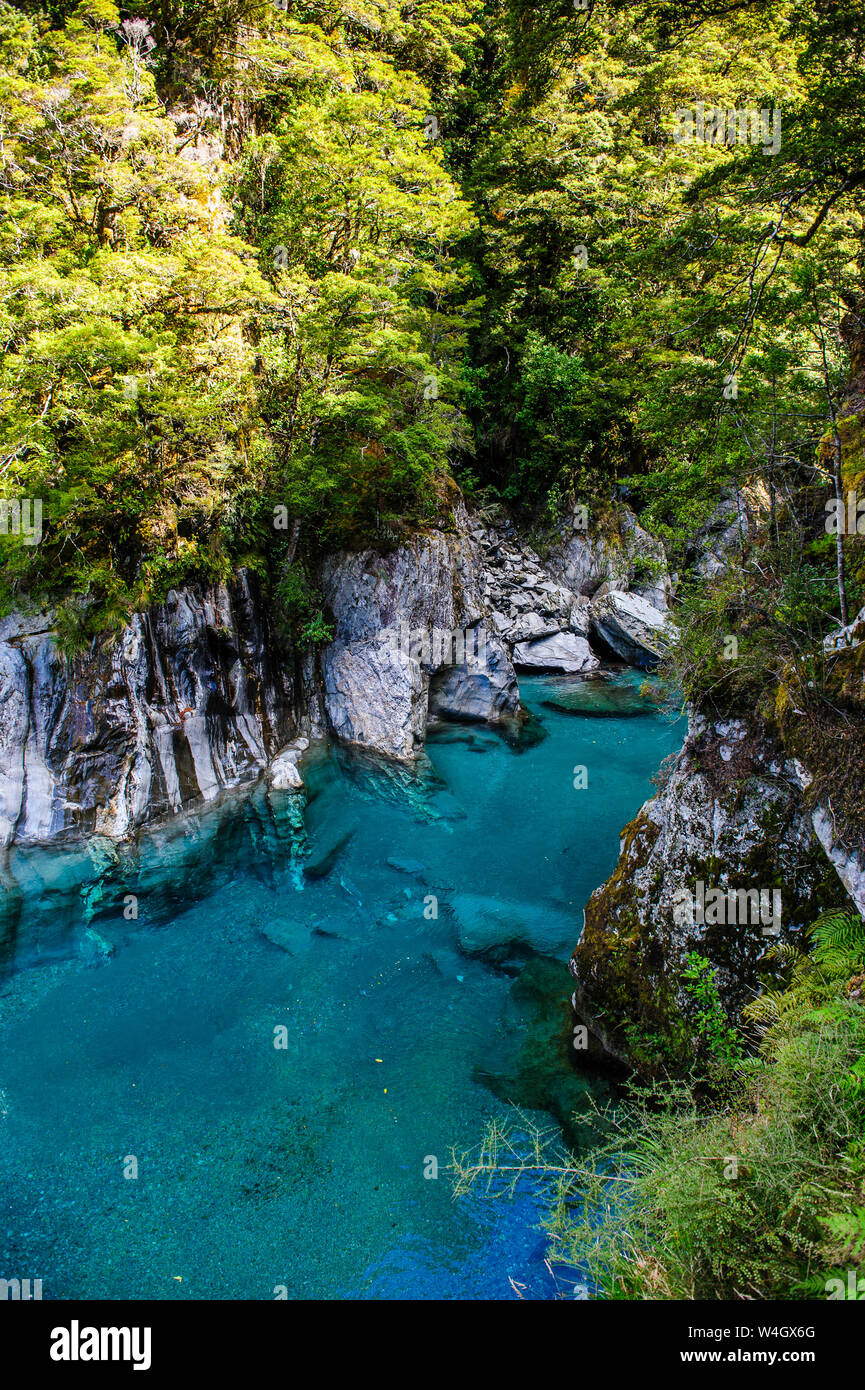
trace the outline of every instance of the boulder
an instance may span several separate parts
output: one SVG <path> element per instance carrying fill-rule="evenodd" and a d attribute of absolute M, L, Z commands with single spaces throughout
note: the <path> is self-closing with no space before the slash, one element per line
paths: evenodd
<path fill-rule="evenodd" d="M 592 651 L 585 637 L 568 631 L 517 644 L 514 653 L 514 664 L 519 667 L 568 673 L 577 673 L 596 669 L 600 664 L 599 659 Z"/>
<path fill-rule="evenodd" d="M 593 630 L 624 661 L 642 668 L 652 666 L 675 638 L 675 630 L 669 619 L 645 598 L 636 594 L 612 590 L 593 602 L 591 609 Z"/>
<path fill-rule="evenodd" d="M 463 719 L 496 723 L 516 716 L 519 708 L 519 691 L 513 667 L 503 644 L 499 638 L 487 634 L 481 659 L 476 662 L 441 667 L 431 678 L 429 687 L 428 714 L 430 718 Z"/>
<path fill-rule="evenodd" d="M 456 923 L 459 948 L 465 955 L 482 955 L 500 961 L 521 953 L 555 954 L 569 940 L 568 933 L 574 930 L 573 920 L 566 912 L 548 908 L 539 903 L 515 902 L 477 894 L 457 894 L 449 901 Z"/>
<path fill-rule="evenodd" d="M 563 624 L 546 620 L 538 612 L 530 612 L 517 619 L 507 635 L 507 640 L 512 643 L 518 643 L 554 634 L 562 630 Z"/>
<path fill-rule="evenodd" d="M 308 740 L 303 739 L 283 750 L 272 761 L 268 770 L 268 779 L 272 788 L 277 791 L 288 790 L 296 790 L 302 788 L 303 780 L 297 763 L 308 745 Z"/>
<path fill-rule="evenodd" d="M 590 606 L 586 600 L 573 602 L 568 614 L 568 626 L 570 631 L 581 636 L 588 638 L 591 631 L 591 615 Z"/>
<path fill-rule="evenodd" d="M 422 747 L 427 715 L 427 691 L 419 662 L 381 639 L 350 642 L 336 641 L 324 649 L 321 663 L 328 719 L 332 731 L 340 738 L 401 759 L 411 758 Z"/>

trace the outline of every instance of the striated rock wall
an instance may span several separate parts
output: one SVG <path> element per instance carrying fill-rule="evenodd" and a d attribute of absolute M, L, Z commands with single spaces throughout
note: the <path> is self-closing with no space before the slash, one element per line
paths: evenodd
<path fill-rule="evenodd" d="M 335 640 L 321 653 L 321 672 L 325 713 L 329 729 L 340 738 L 398 758 L 412 758 L 422 747 L 428 718 L 463 717 L 496 722 L 518 716 L 519 694 L 514 671 L 504 644 L 484 620 L 490 612 L 482 593 L 482 567 L 478 544 L 466 529 L 464 512 L 455 531 L 425 533 L 406 546 L 384 555 L 371 551 L 331 556 L 324 562 L 321 579 L 323 592 L 336 623 Z"/>
<path fill-rule="evenodd" d="M 296 727 L 296 684 L 289 666 L 281 658 L 254 580 L 241 572 L 232 584 L 208 588 L 190 587 L 171 593 L 164 604 L 134 618 L 114 645 L 68 660 L 59 652 L 47 621 L 7 619 L 0 625 L 0 845 L 44 841 L 87 833 L 122 838 L 143 823 L 197 800 L 212 801 L 221 791 L 255 778 Z"/>

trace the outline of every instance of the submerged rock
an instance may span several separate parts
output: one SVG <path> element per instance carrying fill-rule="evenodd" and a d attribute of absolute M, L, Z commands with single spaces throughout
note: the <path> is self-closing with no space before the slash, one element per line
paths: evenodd
<path fill-rule="evenodd" d="M 657 702 L 651 698 L 651 693 L 645 693 L 630 680 L 613 681 L 606 679 L 586 680 L 563 682 L 553 688 L 552 696 L 541 701 L 543 706 L 564 713 L 594 718 L 622 718 L 657 715 L 658 710 Z"/>
<path fill-rule="evenodd" d="M 256 930 L 273 945 L 293 956 L 302 955 L 309 950 L 315 927 L 308 922 L 279 911 L 265 918 L 261 916 L 256 919 L 254 925 Z"/>
<path fill-rule="evenodd" d="M 481 955 L 499 962 L 521 953 L 551 954 L 560 949 L 573 929 L 573 921 L 568 915 L 531 902 L 516 902 L 478 894 L 457 894 L 449 901 L 456 923 L 459 948 L 467 955 Z"/>
<path fill-rule="evenodd" d="M 606 1082 L 601 1080 L 597 1069 L 610 1070 L 609 1060 L 591 1034 L 584 1049 L 574 1048 L 574 1031 L 569 999 L 573 983 L 563 962 L 537 957 L 529 960 L 512 983 L 508 1012 L 519 1031 L 520 1044 L 516 1055 L 508 1057 L 504 1066 L 498 1065 L 494 1053 L 491 1059 L 492 1065 L 476 1075 L 502 1101 L 526 1111 L 546 1110 L 557 1118 L 572 1151 L 583 1152 L 597 1143 L 597 1130 L 588 1120 L 593 1108 L 592 1101 L 609 1094 Z"/>
<path fill-rule="evenodd" d="M 316 844 L 311 855 L 304 864 L 304 877 L 312 880 L 324 878 L 329 874 L 354 836 L 356 830 L 352 828 L 339 835 L 335 839 L 325 840 L 324 844 Z"/>
<path fill-rule="evenodd" d="M 423 862 L 419 860 L 393 857 L 389 857 L 386 861 L 387 865 L 393 868 L 399 872 L 418 877 L 423 875 L 426 871 L 426 867 Z"/>

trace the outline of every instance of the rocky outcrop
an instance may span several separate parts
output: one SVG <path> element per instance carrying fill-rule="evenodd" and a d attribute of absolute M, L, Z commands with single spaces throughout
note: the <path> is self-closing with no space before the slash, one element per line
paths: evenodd
<path fill-rule="evenodd" d="M 569 590 L 583 598 L 600 597 L 609 590 L 637 593 L 654 607 L 666 612 L 672 595 L 672 582 L 663 545 L 642 528 L 633 513 L 624 505 L 605 520 L 604 527 L 590 525 L 589 520 L 580 508 L 576 508 L 571 519 L 553 540 L 546 554 L 546 564 L 551 573 Z"/>
<path fill-rule="evenodd" d="M 741 559 L 742 553 L 755 528 L 753 511 L 742 492 L 738 490 L 722 497 L 711 516 L 695 535 L 690 545 L 689 552 L 692 572 L 701 578 L 708 579 L 715 578 L 726 572 L 731 562 Z"/>
<path fill-rule="evenodd" d="M 674 627 L 663 613 L 638 594 L 611 590 L 591 604 L 591 621 L 595 632 L 621 659 L 640 668 L 654 665 L 675 638 Z"/>
<path fill-rule="evenodd" d="M 825 636 L 823 644 L 824 651 L 828 654 L 833 655 L 849 651 L 862 645 L 865 640 L 865 608 L 864 606 L 848 625 L 837 628 Z"/>
<path fill-rule="evenodd" d="M 141 824 L 200 800 L 211 801 L 224 789 L 255 779 L 292 732 L 296 722 L 295 682 L 279 651 L 255 582 L 242 572 L 231 585 L 175 590 L 161 606 L 135 616 L 114 644 L 96 644 L 88 654 L 69 659 L 62 655 L 46 620 L 7 618 L 0 629 L 0 844 L 36 842 L 83 834 L 122 838 Z"/>
<path fill-rule="evenodd" d="M 331 555 L 322 566 L 321 587 L 336 624 L 335 640 L 320 655 L 324 713 L 327 730 L 344 740 L 404 760 L 418 755 L 429 719 L 466 718 L 498 723 L 519 716 L 519 693 L 513 668 L 579 674 L 595 671 L 601 660 L 589 643 L 593 630 L 620 659 L 643 666 L 655 660 L 670 629 L 664 615 L 671 586 L 663 550 L 625 509 L 610 537 L 569 529 L 555 538 L 545 560 L 520 538 L 513 524 L 487 525 L 457 507 L 452 530 L 431 531 L 387 554 L 369 551 Z M 609 608 L 590 604 L 592 593 Z M 596 615 L 605 614 L 610 637 Z M 580 528 L 587 519 L 575 511 Z"/>
<path fill-rule="evenodd" d="M 542 557 L 520 539 L 512 525 L 473 528 L 472 534 L 480 546 L 483 569 L 481 591 L 490 608 L 490 622 L 495 633 L 503 639 L 516 667 L 572 673 L 593 671 L 600 663 L 586 639 L 601 634 L 593 619 L 593 599 L 600 601 L 610 590 L 633 597 L 652 614 L 665 614 L 673 590 L 662 545 L 642 529 L 629 509 L 621 507 L 603 531 L 591 525 L 584 508 L 576 507 L 570 519 L 551 537 Z M 641 664 L 654 654 L 632 642 L 620 659 Z M 643 628 L 652 623 L 652 616 L 643 619 Z M 611 645 L 602 639 L 607 655 Z"/>
<path fill-rule="evenodd" d="M 733 1019 L 756 987 L 758 962 L 773 940 L 786 935 L 844 897 L 802 794 L 799 776 L 765 728 L 739 719 L 711 724 L 693 715 L 684 745 L 661 792 L 646 804 L 623 832 L 619 863 L 611 878 L 595 892 L 586 907 L 583 932 L 571 962 L 576 1010 L 615 1056 L 638 1067 L 686 1060 L 689 1043 L 685 1024 L 691 1004 L 681 974 L 687 951 L 697 949 L 718 969 L 719 991 Z"/>
<path fill-rule="evenodd" d="M 412 758 L 421 750 L 429 717 L 462 717 L 497 722 L 518 716 L 519 696 L 515 675 L 502 639 L 484 622 L 490 613 L 482 591 L 482 564 L 478 545 L 466 529 L 464 512 L 454 533 L 431 532 L 385 555 L 371 551 L 337 554 L 324 563 L 321 579 L 324 596 L 336 624 L 335 641 L 322 651 L 321 666 L 325 713 L 330 730 L 340 738 L 400 759 Z"/>
<path fill-rule="evenodd" d="M 842 843 L 837 832 L 836 820 L 831 805 L 818 799 L 811 809 L 811 820 L 814 832 L 845 889 L 861 915 L 865 916 L 865 850 L 848 843 Z M 798 760 L 794 759 L 790 767 L 797 784 L 803 792 L 813 786 L 813 778 Z M 861 845 L 865 828 L 860 826 L 859 840 Z"/>
<path fill-rule="evenodd" d="M 303 780 L 299 767 L 299 762 L 303 754 L 309 747 L 309 739 L 303 737 L 296 739 L 273 759 L 268 769 L 268 782 L 274 791 L 297 790 L 303 787 Z"/>

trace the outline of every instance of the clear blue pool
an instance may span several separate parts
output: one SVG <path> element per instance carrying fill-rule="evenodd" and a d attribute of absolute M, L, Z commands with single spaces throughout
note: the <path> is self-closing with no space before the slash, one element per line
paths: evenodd
<path fill-rule="evenodd" d="M 484 727 L 447 726 L 429 739 L 429 765 L 415 778 L 347 750 L 320 747 L 304 766 L 309 798 L 303 821 L 295 798 L 256 791 L 143 837 L 133 850 L 97 841 L 85 851 L 15 851 L 1 873 L 5 972 L 0 992 L 0 1277 L 42 1278 L 44 1298 L 272 1299 L 281 1285 L 290 1297 L 515 1299 L 511 1278 L 535 1299 L 567 1288 L 567 1276 L 549 1277 L 539 1229 L 540 1196 L 527 1183 L 511 1200 L 453 1199 L 447 1173 L 427 1180 L 423 1169 L 477 1143 L 486 1120 L 555 1093 L 578 1098 L 590 1084 L 567 1069 L 566 1046 L 545 1046 L 569 990 L 564 968 L 547 967 L 542 1002 L 519 978 L 529 954 L 479 959 L 460 952 L 452 903 L 492 904 L 505 917 L 542 923 L 546 956 L 564 963 L 578 939 L 584 902 L 617 861 L 619 831 L 651 791 L 650 777 L 681 739 L 681 729 L 648 710 L 636 695 L 640 679 L 627 675 L 605 697 L 558 678 L 533 678 L 520 683 L 538 735 L 516 746 Z M 588 787 L 574 789 L 576 765 L 587 768 Z"/>

